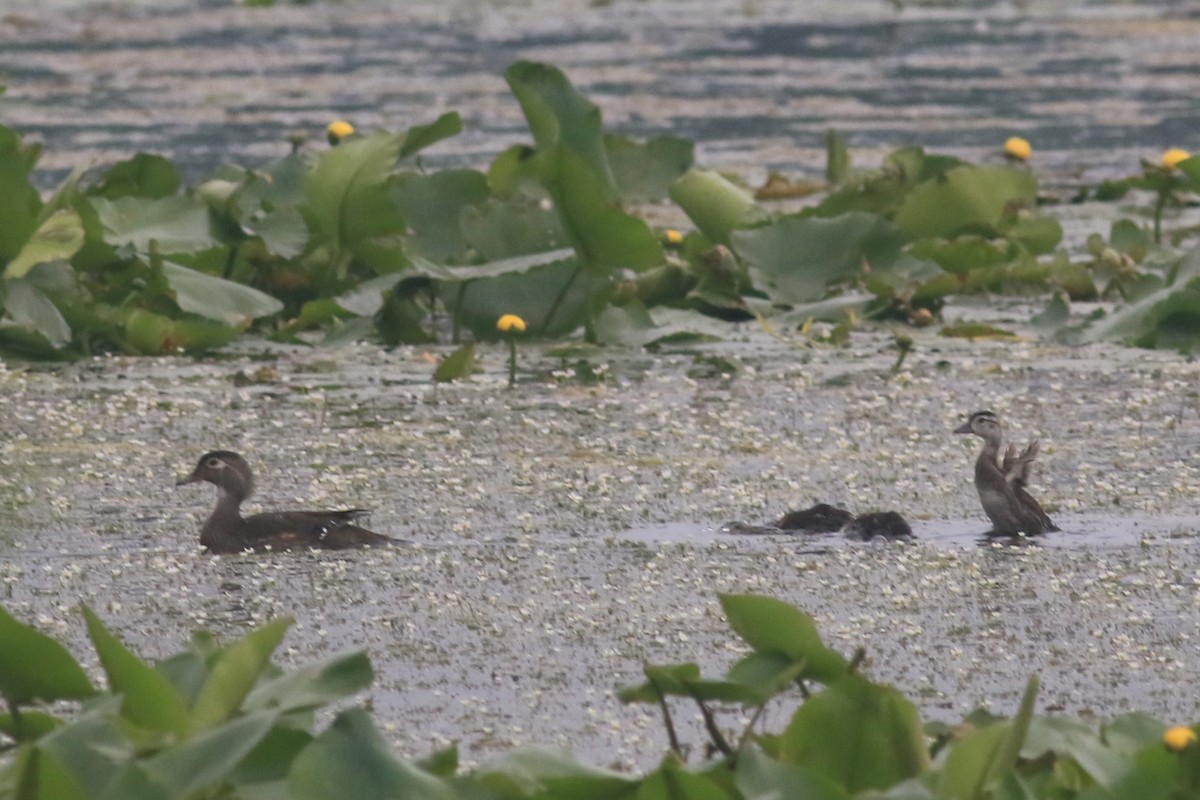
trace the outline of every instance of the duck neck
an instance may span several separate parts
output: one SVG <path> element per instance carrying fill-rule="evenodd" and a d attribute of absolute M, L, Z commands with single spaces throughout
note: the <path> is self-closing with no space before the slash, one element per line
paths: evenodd
<path fill-rule="evenodd" d="M 239 508 L 245 497 L 245 492 L 231 491 L 221 486 L 216 506 L 201 530 L 201 544 L 214 553 L 223 553 L 238 552 L 245 548 L 242 529 L 244 522 Z"/>

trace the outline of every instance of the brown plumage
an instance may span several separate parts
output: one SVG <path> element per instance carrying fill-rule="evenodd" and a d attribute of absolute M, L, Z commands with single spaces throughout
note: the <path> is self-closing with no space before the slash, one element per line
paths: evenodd
<path fill-rule="evenodd" d="M 261 513 L 246 517 L 241 516 L 240 504 L 254 492 L 254 480 L 249 464 L 235 452 L 219 450 L 210 452 L 201 457 L 191 474 L 177 481 L 176 486 L 205 481 L 216 485 L 219 491 L 216 507 L 202 527 L 200 541 L 210 551 L 217 554 L 234 553 L 250 550 L 260 551 L 307 548 L 338 549 L 395 544 L 397 540 L 351 524 L 370 513 L 362 508 L 332 511 L 290 511 Z"/>
<path fill-rule="evenodd" d="M 973 434 L 983 439 L 984 445 L 976 461 L 975 470 L 975 483 L 983 507 L 993 526 L 993 533 L 1010 536 L 1022 533 L 1033 535 L 1059 530 L 1026 489 L 1039 444 L 1036 440 L 1019 453 L 1014 445 L 1009 445 L 1001 459 L 1000 453 L 1003 431 L 999 418 L 991 411 L 977 411 L 972 414 L 966 423 L 954 430 L 955 434 Z"/>

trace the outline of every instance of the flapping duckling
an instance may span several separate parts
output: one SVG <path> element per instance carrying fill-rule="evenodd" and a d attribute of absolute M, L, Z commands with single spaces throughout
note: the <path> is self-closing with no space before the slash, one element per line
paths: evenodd
<path fill-rule="evenodd" d="M 975 483 L 983 508 L 993 525 L 993 534 L 1011 536 L 1022 533 L 1032 535 L 1059 530 L 1026 488 L 1038 450 L 1038 441 L 1034 441 L 1019 453 L 1014 445 L 1009 445 L 1001 459 L 1000 451 L 1003 437 L 1001 421 L 992 411 L 973 412 L 966 423 L 954 430 L 955 434 L 973 434 L 983 439 L 984 445 L 976 461 L 975 470 Z"/>

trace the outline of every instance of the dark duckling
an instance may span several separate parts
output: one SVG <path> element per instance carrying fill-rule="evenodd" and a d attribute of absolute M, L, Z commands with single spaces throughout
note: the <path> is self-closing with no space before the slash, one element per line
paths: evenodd
<path fill-rule="evenodd" d="M 262 551 L 306 548 L 341 549 L 396 544 L 397 540 L 351 524 L 370 513 L 362 508 L 333 511 L 292 511 L 260 513 L 247 517 L 241 516 L 240 505 L 254 492 L 254 480 L 249 465 L 239 454 L 230 451 L 218 450 L 203 455 L 190 475 L 177 481 L 176 486 L 205 481 L 215 484 L 219 491 L 216 507 L 201 529 L 200 543 L 214 554 L 240 553 L 247 550 Z"/>
<path fill-rule="evenodd" d="M 913 533 L 910 525 L 900 513 L 895 511 L 885 511 L 881 512 L 872 512 L 860 515 L 846 528 L 847 535 L 867 541 L 879 538 L 890 540 L 907 540 L 913 538 Z"/>
<path fill-rule="evenodd" d="M 808 509 L 789 511 L 775 523 L 776 527 L 785 530 L 793 530 L 817 533 L 836 532 L 841 530 L 855 519 L 852 513 L 843 509 L 837 508 L 825 503 L 818 503 Z"/>

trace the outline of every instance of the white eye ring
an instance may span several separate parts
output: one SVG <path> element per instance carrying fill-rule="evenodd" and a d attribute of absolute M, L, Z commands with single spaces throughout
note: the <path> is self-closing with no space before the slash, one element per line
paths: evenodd
<path fill-rule="evenodd" d="M 223 462 L 219 459 L 214 457 L 209 459 L 206 463 L 206 466 L 213 469 L 217 469 L 224 466 Z"/>

